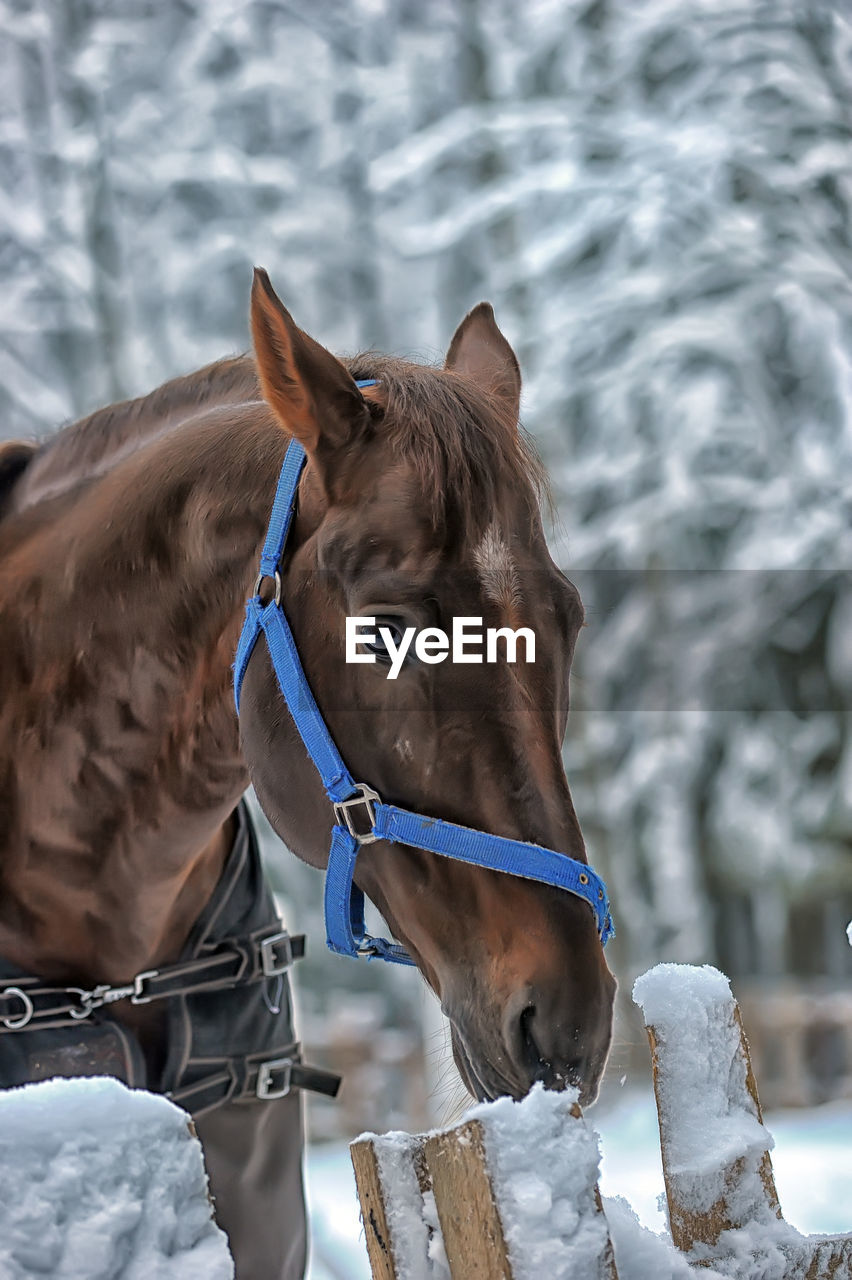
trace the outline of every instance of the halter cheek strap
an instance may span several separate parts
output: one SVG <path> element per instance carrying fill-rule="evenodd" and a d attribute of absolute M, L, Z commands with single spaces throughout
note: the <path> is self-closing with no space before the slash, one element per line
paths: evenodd
<path fill-rule="evenodd" d="M 281 694 L 334 807 L 335 817 L 325 883 L 325 916 L 328 947 L 336 953 L 413 964 L 403 946 L 367 934 L 364 919 L 364 894 L 353 882 L 357 854 L 362 845 L 382 839 L 561 888 L 586 901 L 594 913 L 602 946 L 614 933 L 605 883 L 590 866 L 555 850 L 483 832 L 386 804 L 371 787 L 353 780 L 331 736 L 309 686 L 281 602 L 280 562 L 293 517 L 299 480 L 307 455 L 295 439 L 289 446 L 279 478 L 254 594 L 247 602 L 245 620 L 234 663 L 234 684 L 237 712 L 246 668 L 259 636 L 264 635 Z M 275 580 L 274 598 L 265 606 L 258 591 L 264 577 Z M 359 387 L 375 384 L 367 380 L 358 382 Z"/>

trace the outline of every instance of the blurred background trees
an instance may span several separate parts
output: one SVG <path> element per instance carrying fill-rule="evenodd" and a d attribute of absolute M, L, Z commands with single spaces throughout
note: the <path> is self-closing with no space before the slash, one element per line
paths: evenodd
<path fill-rule="evenodd" d="M 577 661 L 565 762 L 593 861 L 610 881 L 619 932 L 611 957 L 623 983 L 656 959 L 717 962 L 748 992 L 780 991 L 802 1026 L 801 1099 L 852 1091 L 852 1041 L 823 1002 L 850 984 L 844 924 L 852 915 L 852 486 L 852 148 L 852 13 L 840 0 L 428 0 L 137 0 L 0 0 L 0 434 L 39 435 L 110 400 L 145 392 L 167 377 L 246 346 L 250 266 L 262 263 L 301 324 L 338 352 L 375 347 L 438 360 L 458 320 L 481 296 L 490 298 L 525 372 L 524 418 L 550 468 L 558 510 L 553 554 L 583 592 L 588 618 Z M 270 853 L 293 923 L 315 934 L 301 989 L 308 1039 L 340 1041 L 329 1053 L 357 1058 L 364 1026 L 388 1064 L 381 1116 L 354 1125 L 405 1123 L 435 1083 L 415 1083 L 425 999 L 410 976 L 323 955 L 319 876 Z"/>

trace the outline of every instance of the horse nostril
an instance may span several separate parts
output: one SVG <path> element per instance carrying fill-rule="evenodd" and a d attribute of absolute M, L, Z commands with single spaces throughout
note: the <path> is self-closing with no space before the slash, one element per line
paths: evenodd
<path fill-rule="evenodd" d="M 520 1015 L 520 1042 L 525 1065 L 533 1069 L 539 1067 L 541 1063 L 541 1055 L 532 1030 L 532 1024 L 536 1011 L 535 1005 L 529 1004 L 522 1011 Z"/>
<path fill-rule="evenodd" d="M 541 1082 L 548 1088 L 562 1089 L 567 1085 L 575 1085 L 582 1088 L 584 1083 L 585 1062 L 581 1054 L 570 1060 L 555 1062 L 544 1053 L 538 1043 L 533 1026 L 537 1011 L 535 1004 L 527 1004 L 520 1014 L 520 1039 L 524 1069 L 529 1073 L 530 1083 Z"/>
<path fill-rule="evenodd" d="M 521 1042 L 524 1066 L 529 1074 L 531 1083 L 542 1081 L 548 1088 L 557 1081 L 558 1077 L 551 1060 L 545 1056 L 536 1039 L 533 1026 L 537 1011 L 535 1005 L 531 1004 L 525 1007 L 520 1016 Z"/>

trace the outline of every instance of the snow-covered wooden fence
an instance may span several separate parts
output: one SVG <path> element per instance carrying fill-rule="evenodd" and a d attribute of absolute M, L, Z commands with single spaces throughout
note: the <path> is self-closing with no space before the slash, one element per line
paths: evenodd
<path fill-rule="evenodd" d="M 784 1221 L 774 1180 L 770 1152 L 774 1142 L 765 1127 L 740 1011 L 725 976 L 709 966 L 698 969 L 675 965 L 659 965 L 635 983 L 634 1000 L 643 1010 L 651 1051 L 670 1230 L 673 1242 L 695 1266 L 733 1277 L 767 1276 L 774 1280 L 852 1280 L 852 1235 L 804 1237 Z"/>
<path fill-rule="evenodd" d="M 54 1079 L 0 1093 L 0 1277 L 4 1280 L 35 1280 L 36 1276 L 83 1280 L 233 1280 L 234 1266 L 225 1235 L 214 1223 L 201 1147 L 187 1114 L 164 1098 L 127 1088 L 116 1079 Z"/>
<path fill-rule="evenodd" d="M 515 1261 L 520 1254 L 535 1276 L 575 1275 L 586 1280 L 617 1280 L 613 1251 L 596 1183 L 599 1157 L 596 1139 L 569 1098 L 539 1090 L 521 1108 L 507 1099 L 474 1110 L 464 1122 L 448 1130 L 425 1136 L 367 1135 L 351 1145 L 373 1280 L 522 1280 Z M 564 1258 L 570 1254 L 572 1270 L 564 1271 Z"/>
<path fill-rule="evenodd" d="M 661 964 L 637 981 L 633 996 L 644 1012 L 651 1050 L 671 1239 L 667 1244 L 654 1237 L 655 1263 L 646 1271 L 649 1235 L 618 1209 L 619 1232 L 611 1234 L 597 1185 L 599 1155 L 597 1138 L 569 1096 L 536 1090 L 520 1104 L 507 1099 L 472 1109 L 460 1125 L 429 1135 L 365 1135 L 350 1146 L 374 1280 L 600 1280 L 636 1280 L 669 1265 L 671 1277 L 693 1275 L 741 1280 L 758 1275 L 768 1280 L 852 1280 L 852 1235 L 803 1237 L 783 1220 L 771 1165 L 772 1138 L 764 1127 L 740 1012 L 725 977 L 715 969 Z"/>

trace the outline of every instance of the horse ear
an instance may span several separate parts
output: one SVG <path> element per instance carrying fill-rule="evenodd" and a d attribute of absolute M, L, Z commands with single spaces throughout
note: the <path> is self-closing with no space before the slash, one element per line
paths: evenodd
<path fill-rule="evenodd" d="M 251 324 L 256 362 L 262 394 L 285 428 L 312 454 L 344 445 L 369 417 L 367 405 L 350 373 L 333 355 L 298 327 L 275 293 L 266 271 L 255 268 L 251 297 Z"/>
<path fill-rule="evenodd" d="M 521 384 L 521 374 L 515 353 L 497 325 L 491 304 L 481 301 L 462 321 L 455 332 L 445 359 L 445 368 L 464 374 L 486 391 L 497 397 L 511 413 L 513 422 L 518 421 Z"/>

